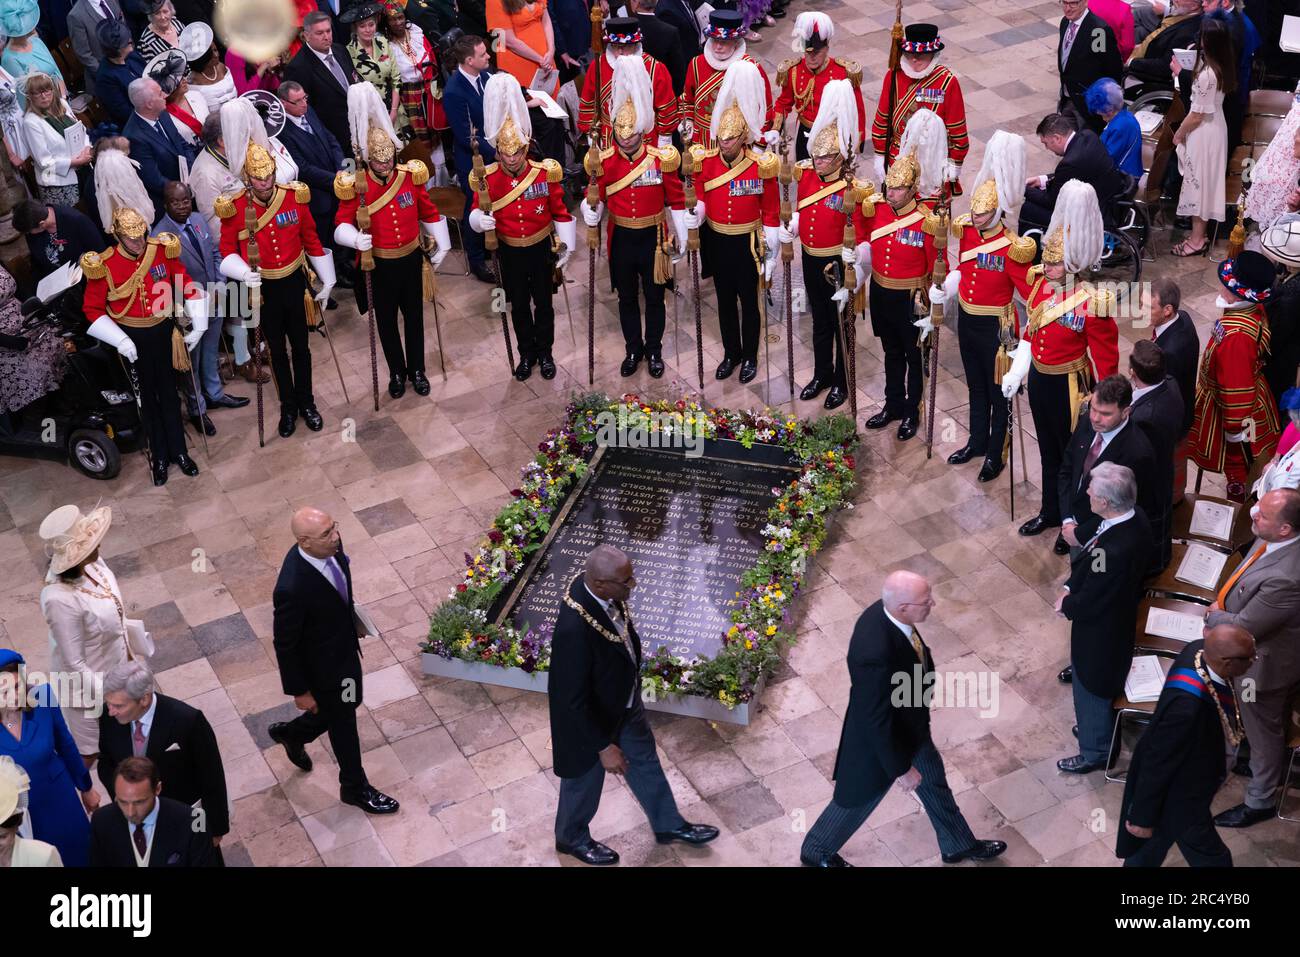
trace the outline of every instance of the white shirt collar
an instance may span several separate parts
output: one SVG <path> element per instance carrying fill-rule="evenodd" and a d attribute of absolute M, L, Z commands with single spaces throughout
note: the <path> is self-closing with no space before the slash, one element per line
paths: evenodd
<path fill-rule="evenodd" d="M 313 53 L 323 62 L 325 61 L 327 57 L 332 56 L 332 44 L 330 50 L 324 53 L 321 52 L 312 47 L 308 46 L 306 47 Z"/>
<path fill-rule="evenodd" d="M 161 803 L 161 797 L 155 796 L 154 807 L 141 823 L 144 829 L 147 841 L 151 844 L 153 835 L 159 814 Z M 128 821 L 128 830 L 133 834 L 134 830 L 134 826 Z"/>
<path fill-rule="evenodd" d="M 333 583 L 326 570 L 328 559 L 322 559 L 311 556 L 307 553 L 299 546 L 298 551 L 303 558 L 323 575 Z"/>
<path fill-rule="evenodd" d="M 1213 682 L 1226 687 L 1231 687 L 1231 682 L 1218 675 L 1208 664 L 1204 656 L 1202 656 L 1202 663 Z"/>
<path fill-rule="evenodd" d="M 1084 10 L 1077 19 L 1068 21 L 1069 23 L 1077 25 L 1081 23 L 1082 19 L 1084 19 L 1089 11 L 1087 7 L 1085 6 Z"/>
<path fill-rule="evenodd" d="M 596 600 L 608 616 L 613 620 L 613 616 L 611 611 L 612 607 L 612 603 L 596 595 L 584 580 L 583 586 L 591 597 Z"/>
<path fill-rule="evenodd" d="M 484 74 L 482 70 L 478 76 L 473 76 L 465 71 L 462 66 L 458 66 L 457 69 L 460 74 L 477 90 L 480 77 Z"/>
<path fill-rule="evenodd" d="M 287 118 L 300 128 L 306 130 L 308 122 L 305 112 L 302 116 L 289 115 L 286 110 L 285 114 Z"/>
<path fill-rule="evenodd" d="M 1139 398 L 1151 392 L 1163 384 L 1163 382 L 1152 385 L 1134 389 L 1132 395 L 1132 403 L 1135 404 Z"/>
<path fill-rule="evenodd" d="M 1102 438 L 1102 452 L 1106 449 L 1112 440 L 1125 428 L 1128 423 L 1128 419 L 1124 418 L 1118 427 L 1109 432 L 1097 433 Z"/>
<path fill-rule="evenodd" d="M 1062 156 L 1063 156 L 1065 151 L 1068 151 L 1069 143 L 1075 138 L 1076 134 L 1075 132 L 1071 132 L 1065 143 Z"/>
<path fill-rule="evenodd" d="M 1159 325 L 1155 328 L 1155 335 L 1157 338 L 1170 328 L 1173 324 L 1177 322 L 1180 317 L 1180 315 L 1176 313 L 1174 317 L 1166 322 Z"/>
<path fill-rule="evenodd" d="M 158 692 L 155 690 L 152 694 L 152 699 L 150 705 L 144 714 L 138 720 L 142 727 L 143 734 L 147 740 L 151 733 L 152 724 L 156 713 L 156 709 L 158 698 Z"/>
<path fill-rule="evenodd" d="M 1120 515 L 1110 519 L 1104 519 L 1100 524 L 1096 534 L 1098 537 L 1107 530 L 1131 519 L 1135 516 L 1135 509 L 1130 509 Z"/>
<path fill-rule="evenodd" d="M 903 635 L 910 638 L 914 626 L 903 623 L 892 615 L 882 603 L 882 609 L 889 620 L 901 631 Z"/>
<path fill-rule="evenodd" d="M 1269 554 L 1275 551 L 1288 546 L 1299 540 L 1300 536 L 1294 536 L 1291 538 L 1283 541 L 1266 543 L 1265 554 Z"/>

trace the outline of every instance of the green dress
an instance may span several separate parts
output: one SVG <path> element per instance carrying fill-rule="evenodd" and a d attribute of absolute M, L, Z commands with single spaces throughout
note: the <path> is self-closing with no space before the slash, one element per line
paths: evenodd
<path fill-rule="evenodd" d="M 377 34 L 373 41 L 373 55 L 365 53 L 355 35 L 346 46 L 359 76 L 373 85 L 379 93 L 381 102 L 387 110 L 391 105 L 393 92 L 400 85 L 400 74 L 387 39 Z M 409 125 L 403 109 L 399 103 L 397 114 L 393 126 L 404 141 L 409 140 Z"/>

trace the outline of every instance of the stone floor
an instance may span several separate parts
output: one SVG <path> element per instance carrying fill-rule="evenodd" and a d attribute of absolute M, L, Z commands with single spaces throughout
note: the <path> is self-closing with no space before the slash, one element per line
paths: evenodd
<path fill-rule="evenodd" d="M 58 463 L 0 457 L 0 604 L 5 640 L 41 668 L 49 658 L 37 598 L 46 564 L 36 529 L 47 510 L 64 503 L 112 505 L 115 522 L 102 550 L 121 582 L 131 615 L 143 617 L 158 643 L 159 687 L 204 709 L 220 740 L 234 812 L 226 859 L 253 865 L 558 865 L 551 829 L 556 797 L 544 696 L 421 676 L 418 653 L 428 614 L 443 598 L 541 435 L 558 419 L 570 393 L 585 386 L 585 335 L 573 340 L 560 302 L 554 382 L 509 379 L 499 326 L 486 310 L 487 288 L 473 280 L 444 274 L 439 287 L 448 376 L 441 378 L 432 327 L 428 339 L 433 394 L 370 405 L 366 330 L 348 299 L 330 316 L 352 403 L 345 404 L 327 348 L 315 341 L 316 393 L 328 427 L 281 440 L 270 419 L 266 448 L 258 449 L 253 409 L 218 412 L 210 458 L 197 449 L 202 475 L 152 488 L 142 456 L 129 456 L 118 480 L 99 484 Z M 1121 786 L 1057 773 L 1055 759 L 1073 753 L 1070 693 L 1053 676 L 1066 660 L 1068 630 L 1050 606 L 1066 565 L 1050 552 L 1050 540 L 1017 537 L 1005 478 L 990 489 L 975 482 L 978 463 L 953 469 L 943 459 L 965 441 L 965 393 L 952 335 L 945 339 L 934 459 L 927 461 L 920 439 L 900 444 L 889 431 L 864 435 L 855 508 L 842 515 L 801 599 L 798 643 L 764 696 L 762 714 L 747 728 L 656 715 L 653 721 L 669 778 L 686 818 L 718 824 L 722 837 L 705 849 L 657 846 L 629 790 L 612 776 L 592 831 L 635 865 L 795 865 L 803 828 L 824 806 L 849 685 L 843 660 L 854 620 L 892 569 L 909 568 L 930 577 L 939 603 L 924 631 L 942 670 L 993 672 L 1001 678 L 999 713 L 983 719 L 972 709 L 937 710 L 933 729 L 959 803 L 977 834 L 1010 844 L 999 864 L 1111 865 Z M 399 815 L 375 819 L 339 803 L 335 765 L 323 739 L 311 747 L 316 770 L 301 774 L 267 738 L 266 727 L 295 713 L 280 687 L 271 644 L 271 588 L 290 540 L 288 515 L 306 503 L 332 512 L 352 558 L 356 591 L 384 633 L 364 644 L 365 700 L 359 719 L 369 779 L 404 804 Z M 1054 41 L 1059 5 L 1013 0 L 908 2 L 907 18 L 938 23 L 966 95 L 974 150 L 965 167 L 975 172 L 984 140 L 998 127 L 1027 135 L 1033 170 L 1052 168 L 1031 131 L 1055 101 Z M 666 379 L 618 379 L 621 339 L 602 263 L 598 288 L 597 387 L 676 397 L 694 374 L 691 298 L 683 297 L 680 341 L 670 313 Z M 938 864 L 936 839 L 914 796 L 895 791 L 843 851 L 856 864 Z M 868 104 L 878 91 L 893 6 L 881 0 L 824 0 L 837 25 L 835 53 L 862 61 Z M 1300 862 L 1298 826 L 1275 821 L 1224 835 L 1240 865 Z M 1218 287 L 1210 263 L 1170 258 L 1163 233 L 1146 276 L 1176 273 L 1205 339 Z M 884 379 L 877 341 L 859 326 L 859 415 L 879 408 Z M 746 408 L 764 401 L 763 366 L 753 388 L 707 380 L 706 398 L 712 404 Z M 1028 480 L 1016 486 L 1016 516 L 1023 521 L 1037 506 L 1037 458 L 1026 406 Z M 785 57 L 796 5 L 753 51 L 771 64 Z M 708 287 L 703 290 L 706 370 L 722 358 Z M 583 324 L 587 267 L 581 253 L 570 270 L 575 324 Z M 809 319 L 797 318 L 797 381 L 810 374 Z M 784 341 L 778 336 L 772 363 L 772 396 L 785 400 Z M 1215 805 L 1225 807 L 1241 799 L 1241 780 L 1231 778 Z M 1121 325 L 1125 343 L 1149 333 Z"/>

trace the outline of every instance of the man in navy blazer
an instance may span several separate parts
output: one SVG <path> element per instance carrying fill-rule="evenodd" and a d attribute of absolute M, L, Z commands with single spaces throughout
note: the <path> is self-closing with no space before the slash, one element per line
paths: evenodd
<path fill-rule="evenodd" d="M 139 164 L 140 177 L 154 204 L 155 210 L 160 212 L 164 209 L 163 189 L 167 181 L 182 181 L 180 157 L 186 158 L 186 169 L 195 160 L 196 148 L 183 139 L 166 110 L 166 101 L 158 83 L 146 76 L 130 82 L 127 93 L 134 111 L 127 120 L 123 133 L 131 141 L 131 158 Z"/>
<path fill-rule="evenodd" d="M 457 39 L 451 49 L 451 58 L 459 65 L 451 73 L 443 93 L 443 107 L 453 133 L 453 152 L 458 183 L 466 195 L 466 204 L 462 219 L 461 234 L 471 269 L 480 280 L 491 283 L 495 282 L 485 263 L 485 250 L 482 235 L 469 227 L 467 221 L 472 202 L 472 193 L 468 181 L 468 174 L 472 167 L 471 124 L 478 137 L 478 148 L 485 164 L 495 162 L 495 151 L 483 136 L 483 92 L 489 75 L 487 46 L 481 37 L 467 34 Z"/>
<path fill-rule="evenodd" d="M 304 17 L 301 33 L 303 45 L 284 69 L 284 79 L 297 81 L 308 93 L 320 117 L 341 147 L 350 154 L 352 146 L 348 121 L 347 88 L 360 80 L 347 48 L 334 40 L 331 13 L 317 9 Z"/>
<path fill-rule="evenodd" d="M 334 217 L 339 203 L 333 187 L 335 175 L 344 168 L 344 155 L 340 144 L 309 103 L 309 95 L 298 81 L 284 80 L 276 91 L 286 112 L 286 122 L 278 138 L 299 167 L 299 178 L 311 188 L 310 209 L 323 245 L 334 254 L 339 287 L 351 288 L 351 257 L 343 254 L 351 251 L 337 246 L 333 240 Z"/>
<path fill-rule="evenodd" d="M 654 15 L 661 20 L 677 28 L 681 41 L 681 50 L 687 64 L 702 52 L 702 32 L 695 14 L 695 6 L 688 0 L 659 0 L 654 6 Z"/>

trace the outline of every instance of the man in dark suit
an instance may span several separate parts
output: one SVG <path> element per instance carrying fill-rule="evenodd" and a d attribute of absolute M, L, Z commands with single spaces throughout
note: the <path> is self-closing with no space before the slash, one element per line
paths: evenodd
<path fill-rule="evenodd" d="M 131 82 L 128 88 L 128 95 L 134 111 L 126 122 L 122 133 L 131 143 L 131 157 L 139 166 L 140 179 L 148 192 L 159 217 L 164 208 L 163 190 L 167 181 L 182 181 L 181 158 L 185 159 L 186 169 L 195 159 L 196 147 L 184 140 L 177 129 L 170 114 L 166 112 L 166 100 L 158 83 L 151 78 L 142 77 Z"/>
<path fill-rule="evenodd" d="M 1205 639 L 1189 642 L 1172 665 L 1153 715 L 1135 748 L 1125 783 L 1116 848 L 1126 867 L 1159 867 L 1175 842 L 1190 866 L 1231 866 L 1231 854 L 1216 831 L 1211 815 L 1211 802 L 1226 777 L 1224 721 L 1237 734 L 1242 727 L 1231 682 L 1246 673 L 1256 656 L 1255 642 L 1247 630 L 1230 624 L 1207 629 Z"/>
<path fill-rule="evenodd" d="M 1184 407 L 1180 429 L 1180 438 L 1176 448 L 1173 463 L 1173 483 L 1171 507 L 1182 503 L 1186 487 L 1187 442 L 1194 416 L 1195 386 L 1199 363 L 1200 346 L 1196 328 L 1188 312 L 1180 309 L 1181 291 L 1176 282 L 1169 277 L 1159 277 L 1152 282 L 1149 306 L 1153 340 L 1160 348 L 1164 358 L 1166 371 L 1177 382 Z"/>
<path fill-rule="evenodd" d="M 935 830 L 944 863 L 956 863 L 966 859 L 989 860 L 1006 850 L 1005 842 L 975 839 L 946 780 L 944 764 L 931 738 L 929 707 L 935 679 L 934 661 L 915 626 L 926 619 L 934 604 L 929 583 L 922 576 L 905 570 L 891 573 L 882 585 L 882 598 L 867 608 L 856 623 L 846 660 L 852 685 L 833 774 L 835 788 L 832 800 L 805 837 L 799 857 L 806 867 L 851 867 L 838 853 L 898 780 L 904 791 L 916 791 Z"/>
<path fill-rule="evenodd" d="M 156 692 L 153 672 L 140 660 L 130 660 L 111 669 L 103 678 L 104 712 L 100 717 L 98 774 L 110 797 L 114 797 L 118 765 L 131 757 L 146 757 L 154 763 L 168 798 L 192 806 L 201 801 L 204 826 L 220 863 L 220 841 L 231 830 L 224 769 L 215 734 L 202 711 L 178 700 Z"/>
<path fill-rule="evenodd" d="M 655 0 L 628 0 L 629 13 L 634 14 L 640 24 L 643 51 L 668 68 L 674 93 L 680 97 L 684 86 L 689 60 L 684 57 L 680 33 L 675 26 L 657 17 Z"/>
<path fill-rule="evenodd" d="M 344 552 L 336 523 L 324 511 L 306 506 L 295 513 L 290 525 L 297 543 L 287 553 L 273 593 L 273 640 L 283 688 L 303 713 L 292 721 L 272 724 L 267 730 L 271 739 L 284 747 L 291 762 L 305 772 L 313 765 L 304 745 L 327 733 L 339 767 L 340 800 L 372 814 L 392 814 L 400 808 L 398 802 L 370 785 L 364 772 L 355 712 L 362 701 L 362 677 L 359 639 L 360 621 L 355 612 L 349 561 Z"/>
<path fill-rule="evenodd" d="M 347 37 L 349 33 L 348 25 L 340 23 L 341 13 L 361 0 L 315 0 L 317 10 L 326 14 L 330 17 L 331 28 L 334 35 L 341 37 Z"/>
<path fill-rule="evenodd" d="M 705 844 L 719 836 L 715 826 L 687 823 L 680 814 L 656 753 L 655 741 L 640 698 L 641 641 L 633 624 L 627 601 L 636 583 L 628 556 L 613 546 L 599 545 L 588 554 L 583 574 L 572 581 L 559 613 L 552 641 L 548 692 L 554 771 L 561 781 L 555 828 L 557 850 L 592 865 L 616 865 L 619 854 L 591 837 L 589 825 L 599 805 L 606 772 L 622 774 L 649 819 L 658 843 Z"/>
<path fill-rule="evenodd" d="M 69 12 L 67 18 L 67 28 L 77 60 L 81 63 L 87 92 L 94 96 L 94 77 L 103 58 L 103 47 L 100 41 L 97 28 L 99 23 L 108 19 L 122 20 L 122 10 L 117 0 L 77 0 Z M 187 19 L 181 22 L 191 22 Z"/>
<path fill-rule="evenodd" d="M 302 29 L 303 46 L 284 69 L 284 78 L 298 82 L 308 95 L 314 109 L 335 139 L 346 156 L 352 156 L 351 136 L 348 123 L 347 88 L 359 79 L 346 46 L 334 42 L 330 14 L 317 9 L 305 16 Z"/>
<path fill-rule="evenodd" d="M 1202 0 L 1171 0 L 1168 12 L 1157 27 L 1140 41 L 1133 51 L 1126 66 L 1129 75 L 1145 84 L 1172 89 L 1174 84 L 1170 63 L 1175 49 L 1192 47 L 1199 37 L 1201 26 Z M 1139 20 L 1135 16 L 1135 27 Z"/>
<path fill-rule="evenodd" d="M 35 199 L 25 199 L 13 208 L 12 221 L 15 230 L 24 234 L 29 252 L 33 279 L 37 281 L 67 263 L 77 263 L 84 252 L 101 252 L 107 244 L 99 228 L 84 214 L 72 207 L 60 205 L 48 205 Z"/>
<path fill-rule="evenodd" d="M 467 179 L 473 168 L 472 134 L 477 136 L 478 149 L 485 165 L 495 162 L 495 150 L 484 136 L 483 97 L 490 72 L 488 68 L 490 59 L 486 43 L 478 35 L 464 34 L 454 42 L 451 49 L 451 57 L 456 63 L 443 92 L 443 109 L 452 130 L 453 155 L 457 181 L 466 197 L 460 232 L 471 270 L 479 280 L 495 285 L 496 281 L 486 262 L 486 252 L 482 235 L 468 226 L 468 215 L 473 203 L 473 192 Z"/>
<path fill-rule="evenodd" d="M 1155 342 L 1145 339 L 1135 342 L 1129 358 L 1129 378 L 1134 390 L 1129 422 L 1145 434 L 1153 450 L 1156 469 L 1156 482 L 1153 498 L 1153 512 L 1149 515 L 1158 544 L 1151 571 L 1156 574 L 1167 566 L 1171 558 L 1172 498 L 1175 450 L 1183 434 L 1181 427 L 1184 405 L 1177 382 L 1166 373 L 1163 354 Z"/>
<path fill-rule="evenodd" d="M 1118 43 L 1112 30 L 1101 18 L 1088 10 L 1087 0 L 1062 0 L 1063 17 L 1060 22 L 1057 55 L 1060 83 L 1058 111 L 1072 113 L 1078 126 L 1090 128 L 1099 135 L 1104 127 L 1101 118 L 1087 109 L 1084 93 L 1094 81 L 1106 77 L 1120 81 L 1123 69 Z"/>
<path fill-rule="evenodd" d="M 100 807 L 92 816 L 89 860 L 92 867 L 217 867 L 215 850 L 207 832 L 196 817 L 196 811 L 183 802 L 162 795 L 162 785 L 157 766 L 147 757 L 131 756 L 118 763 L 110 791 L 114 796 L 113 803 Z"/>
<path fill-rule="evenodd" d="M 1021 234 L 1032 228 L 1045 230 L 1050 221 L 1060 189 L 1069 180 L 1076 179 L 1092 185 L 1097 196 L 1099 206 L 1105 216 L 1123 181 L 1109 153 L 1096 134 L 1090 129 L 1076 130 L 1071 117 L 1056 112 L 1043 118 L 1036 130 L 1042 144 L 1048 151 L 1061 158 L 1053 174 L 1029 177 L 1019 225 Z"/>
<path fill-rule="evenodd" d="M 1144 513 L 1137 505 L 1137 485 L 1131 468 L 1104 461 L 1092 469 L 1088 487 L 1092 510 L 1102 522 L 1071 560 L 1071 573 L 1056 604 L 1057 612 L 1071 621 L 1071 667 L 1075 673 L 1072 681 L 1079 754 L 1057 761 L 1057 768 L 1068 773 L 1084 774 L 1107 766 L 1112 728 L 1112 700 L 1121 694 L 1131 665 L 1138 608 L 1143 578 L 1149 566 L 1152 547 L 1150 526 Z"/>
<path fill-rule="evenodd" d="M 657 0 L 654 11 L 658 19 L 673 26 L 677 29 L 680 40 L 680 48 L 686 64 L 701 53 L 704 40 L 703 32 L 696 17 L 696 9 L 690 0 Z"/>

